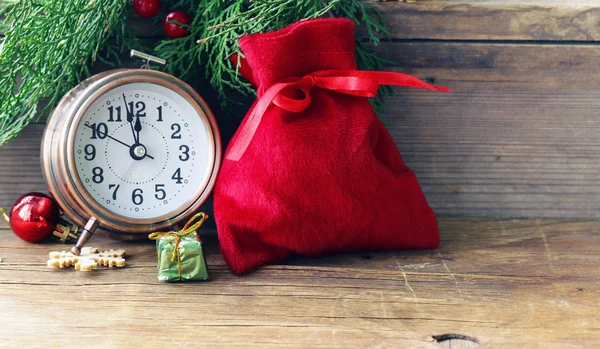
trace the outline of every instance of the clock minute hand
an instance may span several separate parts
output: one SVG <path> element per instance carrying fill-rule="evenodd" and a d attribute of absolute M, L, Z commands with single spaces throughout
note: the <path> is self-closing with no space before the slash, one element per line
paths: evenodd
<path fill-rule="evenodd" d="M 97 133 L 109 138 L 116 142 L 121 144 L 129 148 L 131 148 L 131 145 L 129 145 L 120 140 L 117 139 L 99 130 L 98 129 L 86 124 L 84 126 L 96 131 Z M 150 154 L 145 154 L 145 156 L 151 159 L 153 159 L 155 158 L 149 155 Z"/>
<path fill-rule="evenodd" d="M 125 105 L 125 106 L 127 113 L 127 122 L 129 123 L 132 133 L 134 139 L 134 143 L 138 144 L 139 143 L 139 139 L 140 138 L 136 137 L 136 134 L 133 123 L 133 117 L 134 119 L 133 111 L 130 111 L 126 98 L 125 94 L 123 92 L 123 98 Z"/>

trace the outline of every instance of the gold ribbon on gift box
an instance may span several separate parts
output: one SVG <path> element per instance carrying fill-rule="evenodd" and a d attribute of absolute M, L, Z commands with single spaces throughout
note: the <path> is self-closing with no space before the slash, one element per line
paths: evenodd
<path fill-rule="evenodd" d="M 6 212 L 3 208 L 0 208 L 0 214 L 4 219 L 7 223 L 10 223 L 10 219 Z"/>
<path fill-rule="evenodd" d="M 149 239 L 153 240 L 157 240 L 164 237 L 171 237 L 176 239 L 175 245 L 173 251 L 171 258 L 171 262 L 175 261 L 175 257 L 177 257 L 178 270 L 180 280 L 182 278 L 181 263 L 181 254 L 178 249 L 182 237 L 191 235 L 198 230 L 209 217 L 208 215 L 203 212 L 201 212 L 192 217 L 186 224 L 183 229 L 178 232 L 173 231 L 169 232 L 156 232 L 149 235 Z"/>

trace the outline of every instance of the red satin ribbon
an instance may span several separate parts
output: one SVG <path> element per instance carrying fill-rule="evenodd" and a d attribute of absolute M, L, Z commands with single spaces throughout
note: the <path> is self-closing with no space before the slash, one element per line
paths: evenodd
<path fill-rule="evenodd" d="M 237 161 L 241 158 L 249 145 L 260 123 L 265 112 L 272 103 L 284 110 L 292 112 L 301 112 L 311 104 L 310 89 L 315 87 L 355 96 L 372 98 L 376 96 L 378 87 L 382 85 L 402 86 L 435 90 L 443 92 L 450 92 L 449 88 L 429 84 L 413 76 L 401 73 L 372 71 L 348 70 L 324 70 L 312 73 L 301 78 L 289 78 L 275 84 L 268 89 L 255 106 L 252 113 L 243 128 L 240 132 L 236 141 L 226 156 L 226 159 Z M 288 88 L 294 88 L 304 93 L 304 99 L 295 99 L 284 96 L 281 92 Z"/>

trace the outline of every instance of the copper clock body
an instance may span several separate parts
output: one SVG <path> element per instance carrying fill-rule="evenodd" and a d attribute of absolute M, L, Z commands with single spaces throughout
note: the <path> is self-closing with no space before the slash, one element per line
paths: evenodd
<path fill-rule="evenodd" d="M 157 71 L 142 69 L 120 69 L 102 73 L 85 80 L 65 95 L 56 107 L 48 121 L 42 140 L 41 157 L 42 170 L 47 183 L 49 191 L 59 204 L 66 215 L 79 225 L 83 226 L 94 216 L 100 224 L 97 233 L 114 239 L 127 240 L 145 239 L 148 233 L 165 230 L 194 214 L 206 200 L 213 188 L 222 158 L 220 134 L 214 116 L 202 98 L 188 85 L 173 76 Z M 75 134 L 80 123 L 94 102 L 110 91 L 122 86 L 137 83 L 158 85 L 176 93 L 192 106 L 207 134 L 207 149 L 197 149 L 207 153 L 207 168 L 202 181 L 185 201 L 178 204 L 176 209 L 152 217 L 134 218 L 119 214 L 94 198 L 86 188 L 77 170 L 75 148 Z"/>

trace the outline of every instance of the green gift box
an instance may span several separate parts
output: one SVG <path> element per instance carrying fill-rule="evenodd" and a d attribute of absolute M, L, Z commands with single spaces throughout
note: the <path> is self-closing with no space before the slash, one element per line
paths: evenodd
<path fill-rule="evenodd" d="M 193 217 L 180 232 L 172 232 L 154 233 L 149 236 L 149 238 L 157 241 L 158 263 L 158 280 L 162 282 L 170 282 L 200 280 L 206 280 L 209 278 L 206 261 L 204 256 L 202 243 L 197 232 L 197 230 L 208 217 L 206 214 L 202 213 Z M 196 224 L 190 225 L 196 218 L 202 218 Z"/>

